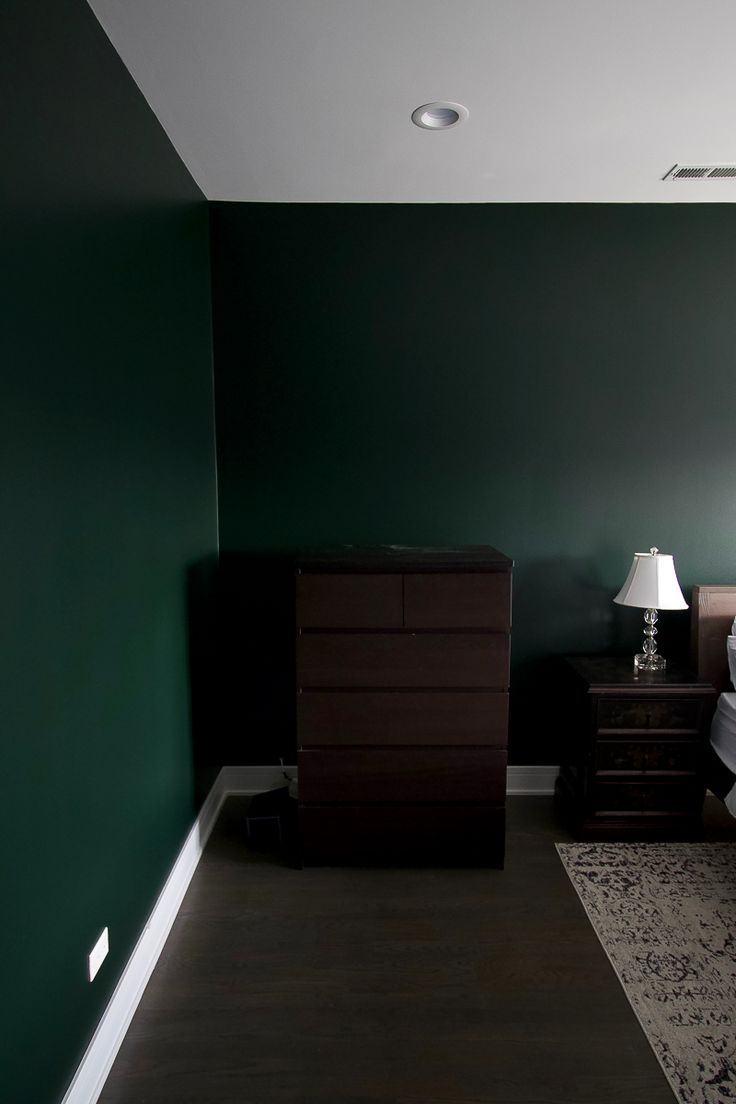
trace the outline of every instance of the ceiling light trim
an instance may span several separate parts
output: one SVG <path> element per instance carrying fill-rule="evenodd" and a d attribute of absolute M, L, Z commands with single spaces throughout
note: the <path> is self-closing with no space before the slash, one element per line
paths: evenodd
<path fill-rule="evenodd" d="M 435 131 L 453 129 L 469 118 L 469 111 L 464 105 L 450 101 L 434 101 L 419 106 L 412 113 L 411 118 L 413 123 L 420 128 Z"/>

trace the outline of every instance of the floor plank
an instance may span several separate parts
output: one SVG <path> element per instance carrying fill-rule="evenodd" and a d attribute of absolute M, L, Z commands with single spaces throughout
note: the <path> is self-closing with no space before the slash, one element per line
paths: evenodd
<path fill-rule="evenodd" d="M 556 821 L 551 798 L 510 798 L 506 870 L 294 868 L 274 856 L 247 850 L 244 829 L 245 799 L 231 797 L 224 808 L 101 1097 L 100 1104 L 437 1104 L 670 1104 L 673 1095 L 566 876 L 552 844 L 570 837 Z M 734 838 L 734 824 L 709 801 L 708 838 Z"/>

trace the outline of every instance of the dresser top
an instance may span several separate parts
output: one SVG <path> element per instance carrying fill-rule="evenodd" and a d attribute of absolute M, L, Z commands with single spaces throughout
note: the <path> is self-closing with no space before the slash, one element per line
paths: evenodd
<path fill-rule="evenodd" d="M 313 572 L 331 571 L 358 572 L 383 572 L 406 571 L 412 572 L 435 571 L 460 572 L 467 571 L 510 572 L 514 561 L 491 546 L 481 545 L 455 546 L 450 547 L 426 546 L 384 545 L 373 546 L 340 545 L 322 548 L 311 548 L 302 550 L 295 560 L 298 570 Z"/>
<path fill-rule="evenodd" d="M 713 689 L 708 682 L 700 678 L 682 664 L 668 660 L 665 670 L 656 672 L 635 674 L 632 655 L 624 657 L 600 656 L 578 656 L 566 657 L 568 663 L 579 677 L 586 683 L 591 692 L 599 692 L 605 690 L 630 692 L 639 689 L 661 690 L 667 692 L 682 691 L 690 689 Z"/>

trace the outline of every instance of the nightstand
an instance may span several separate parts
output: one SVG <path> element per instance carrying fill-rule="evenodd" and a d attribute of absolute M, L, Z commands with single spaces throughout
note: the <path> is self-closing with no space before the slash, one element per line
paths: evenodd
<path fill-rule="evenodd" d="M 556 798 L 570 815 L 579 838 L 592 840 L 681 838 L 698 834 L 705 791 L 702 764 L 717 694 L 715 688 L 683 668 L 668 664 L 664 672 L 635 676 L 631 657 L 578 657 L 566 659 L 563 706 L 569 719 L 568 740 L 556 786 Z"/>

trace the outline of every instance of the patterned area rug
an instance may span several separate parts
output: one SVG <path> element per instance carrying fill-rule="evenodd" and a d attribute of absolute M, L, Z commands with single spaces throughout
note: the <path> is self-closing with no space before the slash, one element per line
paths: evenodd
<path fill-rule="evenodd" d="M 673 844 L 557 844 L 558 852 L 603 947 L 679 1101 L 683 1104 L 722 1104 L 736 1100 L 736 843 Z"/>

